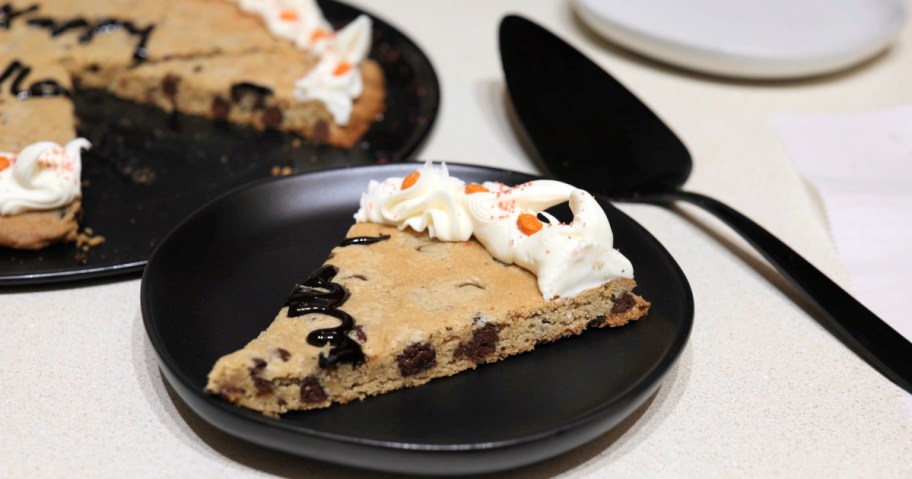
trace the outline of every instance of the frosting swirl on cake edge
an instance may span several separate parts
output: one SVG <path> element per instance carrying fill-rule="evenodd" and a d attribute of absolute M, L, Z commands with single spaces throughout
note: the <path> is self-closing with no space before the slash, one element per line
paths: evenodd
<path fill-rule="evenodd" d="M 357 221 L 395 225 L 400 229 L 410 228 L 419 232 L 428 231 L 429 236 L 444 241 L 465 241 L 473 236 L 498 260 L 508 264 L 516 264 L 536 274 L 540 291 L 546 300 L 562 297 L 570 297 L 618 278 L 633 278 L 633 266 L 613 245 L 613 233 L 605 212 L 591 194 L 567 184 L 552 180 L 538 180 L 511 187 L 499 183 L 469 184 L 450 176 L 445 164 L 435 165 L 427 161 L 422 169 L 405 178 L 389 178 L 383 181 L 371 181 L 361 199 L 359 209 L 354 217 Z M 544 210 L 568 201 L 573 215 L 572 222 L 562 223 Z"/>
<path fill-rule="evenodd" d="M 45 211 L 68 205 L 81 196 L 81 151 L 91 147 L 90 142 L 84 138 L 75 138 L 64 146 L 48 141 L 37 142 L 26 147 L 17 153 L 0 152 L 0 215 L 15 215 L 30 211 Z"/>

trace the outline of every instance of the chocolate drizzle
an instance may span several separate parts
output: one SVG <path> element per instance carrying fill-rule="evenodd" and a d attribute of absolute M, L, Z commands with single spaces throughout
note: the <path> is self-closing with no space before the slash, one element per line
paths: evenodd
<path fill-rule="evenodd" d="M 287 316 L 291 318 L 313 313 L 329 315 L 341 321 L 338 327 L 314 330 L 307 337 L 307 343 L 319 347 L 330 343 L 331 347 L 328 355 L 319 354 L 319 362 L 320 368 L 330 368 L 342 363 L 350 363 L 355 367 L 364 362 L 364 356 L 359 344 L 348 335 L 356 329 L 353 317 L 338 308 L 348 299 L 348 291 L 341 285 L 331 281 L 338 273 L 338 268 L 332 265 L 324 265 L 308 277 L 303 283 L 296 285 L 285 304 L 288 308 Z M 346 238 L 339 246 L 366 245 L 389 239 L 389 234 L 373 237 L 360 237 Z M 360 337 L 364 331 L 356 332 Z"/>
<path fill-rule="evenodd" d="M 22 84 L 31 72 L 31 68 L 17 60 L 13 60 L 0 75 L 0 89 L 8 79 L 12 78 L 10 93 L 20 100 L 24 100 L 35 97 L 69 96 L 69 91 L 54 80 L 50 79 L 45 79 L 33 82 L 29 85 L 27 89 L 23 89 Z"/>
<path fill-rule="evenodd" d="M 354 237 L 344 239 L 340 244 L 341 247 L 356 245 L 368 245 L 389 239 L 391 235 L 381 234 L 381 235 L 373 237 L 368 236 Z"/>
<path fill-rule="evenodd" d="M 303 283 L 296 285 L 286 303 L 289 318 L 313 313 L 327 315 L 340 320 L 340 326 L 312 331 L 307 337 L 307 342 L 312 345 L 321 347 L 327 344 L 331 345 L 328 355 L 320 354 L 319 363 L 321 368 L 333 367 L 343 363 L 351 363 L 354 367 L 364 362 L 364 356 L 359 344 L 348 335 L 354 328 L 354 318 L 338 308 L 348 299 L 348 293 L 342 285 L 331 281 L 339 271 L 335 266 L 325 265 L 316 271 Z"/>

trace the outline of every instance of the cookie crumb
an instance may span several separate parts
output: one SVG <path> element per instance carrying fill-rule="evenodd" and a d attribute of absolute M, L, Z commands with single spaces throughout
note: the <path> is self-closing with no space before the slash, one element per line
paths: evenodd
<path fill-rule="evenodd" d="M 277 165 L 272 167 L 270 172 L 272 176 L 276 177 L 283 176 L 288 176 L 294 173 L 294 169 L 289 166 L 278 167 Z"/>
<path fill-rule="evenodd" d="M 88 227 L 78 234 L 76 241 L 76 246 L 83 251 L 88 251 L 90 248 L 98 246 L 105 242 L 105 237 L 100 235 L 95 235 L 93 229 Z"/>

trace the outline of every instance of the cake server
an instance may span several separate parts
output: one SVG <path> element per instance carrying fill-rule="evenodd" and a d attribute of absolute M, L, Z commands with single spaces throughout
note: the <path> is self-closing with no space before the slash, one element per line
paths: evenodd
<path fill-rule="evenodd" d="M 501 22 L 499 35 L 501 56 L 508 92 L 517 116 L 540 158 L 553 176 L 566 182 L 619 201 L 669 205 L 677 201 L 685 201 L 701 207 L 714 214 L 742 236 L 807 297 L 836 336 L 883 375 L 907 391 L 912 392 L 912 344 L 796 252 L 761 226 L 725 204 L 702 194 L 681 190 L 691 171 L 692 159 L 684 144 L 650 109 L 608 73 L 571 46 L 539 25 L 519 16 L 507 16 Z"/>

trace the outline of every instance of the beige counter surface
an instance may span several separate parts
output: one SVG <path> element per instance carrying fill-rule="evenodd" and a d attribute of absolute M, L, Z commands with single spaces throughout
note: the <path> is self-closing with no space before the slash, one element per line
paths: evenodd
<path fill-rule="evenodd" d="M 723 223 L 689 205 L 672 210 L 650 206 L 625 205 L 621 208 L 652 232 L 679 262 L 693 288 L 697 313 L 689 344 L 655 396 L 619 427 L 570 453 L 503 475 L 507 477 L 764 477 L 912 477 L 912 417 L 898 389 L 867 366 L 827 332 L 798 292 Z M 614 47 L 587 31 L 565 1 L 354 1 L 396 25 L 424 49 L 439 74 L 442 96 L 439 119 L 418 157 L 538 172 L 510 124 L 497 47 L 497 26 L 504 13 L 518 12 L 554 30 L 611 72 L 655 110 L 683 139 L 694 158 L 694 172 L 686 187 L 722 200 L 759 222 L 840 283 L 846 280 L 819 203 L 788 157 L 768 118 L 778 113 L 844 113 L 884 109 L 912 103 L 912 29 L 908 24 L 895 47 L 857 68 L 835 75 L 803 81 L 759 83 L 711 78 L 661 66 Z M 49 287 L 0 289 L 0 477 L 377 477 L 384 476 L 290 456 L 251 445 L 220 432 L 195 415 L 164 382 L 142 324 L 138 278 Z"/>

